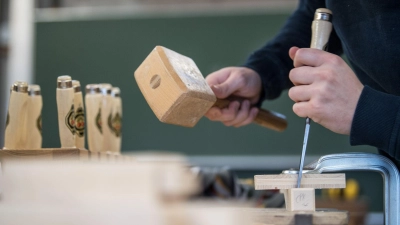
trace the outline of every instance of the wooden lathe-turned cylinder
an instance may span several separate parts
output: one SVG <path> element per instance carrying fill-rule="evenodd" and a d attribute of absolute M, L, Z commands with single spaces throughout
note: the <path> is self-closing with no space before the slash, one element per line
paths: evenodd
<path fill-rule="evenodd" d="M 75 146 L 78 148 L 85 148 L 85 110 L 84 106 L 83 99 L 80 82 L 76 80 L 73 80 L 72 83 L 74 91 L 74 102 L 75 116 L 74 120 L 75 130 Z"/>
<path fill-rule="evenodd" d="M 108 124 L 108 118 L 112 116 L 113 100 L 111 96 L 111 91 L 112 87 L 111 84 L 100 84 L 100 91 L 102 95 L 101 116 L 101 120 L 103 136 L 103 143 L 102 150 L 103 152 L 110 151 L 111 151 L 112 148 L 111 143 L 112 136 L 112 132 L 110 128 L 107 124 Z"/>
<path fill-rule="evenodd" d="M 27 130 L 26 149 L 38 149 L 42 147 L 42 118 L 41 113 L 43 104 L 40 86 L 32 84 L 28 86 L 28 92 L 29 98 L 28 96 L 27 111 Z"/>
<path fill-rule="evenodd" d="M 5 144 L 4 149 L 25 149 L 26 143 L 26 125 L 28 93 L 28 85 L 26 82 L 18 81 L 11 86 L 9 103 L 6 123 L 5 134 Z"/>
<path fill-rule="evenodd" d="M 70 76 L 59 76 L 57 80 L 57 99 L 58 119 L 59 131 L 61 147 L 64 148 L 71 148 L 75 147 L 75 121 L 74 98 L 74 91 L 72 83 L 72 80 Z"/>
<path fill-rule="evenodd" d="M 111 139 L 111 151 L 114 153 L 119 154 L 121 151 L 121 138 L 122 106 L 122 101 L 120 95 L 120 89 L 117 87 L 113 87 L 111 93 L 111 95 L 113 99 L 112 114 L 111 115 L 108 119 L 108 125 L 112 132 Z"/>
<path fill-rule="evenodd" d="M 88 143 L 88 147 L 90 151 L 102 151 L 103 142 L 102 127 L 101 115 L 102 95 L 100 91 L 99 85 L 95 84 L 87 84 L 86 87 L 85 103 L 86 113 L 87 135 Z"/>

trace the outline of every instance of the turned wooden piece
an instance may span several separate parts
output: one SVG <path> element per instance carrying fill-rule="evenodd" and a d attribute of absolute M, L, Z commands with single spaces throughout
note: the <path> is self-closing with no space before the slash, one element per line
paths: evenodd
<path fill-rule="evenodd" d="M 113 103 L 112 112 L 111 116 L 108 119 L 108 125 L 110 128 L 112 132 L 111 139 L 111 152 L 118 154 L 121 152 L 121 136 L 122 114 L 122 101 L 120 95 L 120 89 L 116 87 L 113 87 L 112 90 L 111 95 L 113 99 Z"/>

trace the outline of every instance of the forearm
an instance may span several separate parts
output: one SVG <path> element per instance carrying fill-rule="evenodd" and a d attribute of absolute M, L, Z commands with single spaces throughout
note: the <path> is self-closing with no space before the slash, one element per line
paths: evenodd
<path fill-rule="evenodd" d="M 351 145 L 368 145 L 373 146 L 386 153 L 397 160 L 400 160 L 400 96 L 392 95 L 377 91 L 367 86 L 365 86 L 359 99 L 352 123 L 350 138 Z"/>

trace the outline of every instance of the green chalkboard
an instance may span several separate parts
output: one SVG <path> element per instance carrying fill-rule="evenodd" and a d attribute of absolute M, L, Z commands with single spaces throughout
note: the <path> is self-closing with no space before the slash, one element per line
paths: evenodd
<path fill-rule="evenodd" d="M 242 128 L 230 128 L 203 118 L 194 129 L 165 124 L 158 121 L 142 96 L 133 77 L 133 72 L 156 45 L 162 45 L 192 58 L 205 76 L 209 73 L 226 66 L 240 65 L 252 51 L 263 45 L 266 41 L 272 38 L 284 23 L 288 14 L 267 14 L 244 15 L 165 17 L 131 18 L 107 20 L 57 22 L 37 22 L 36 27 L 36 53 L 35 82 L 41 85 L 44 103 L 43 114 L 43 147 L 59 147 L 55 90 L 57 76 L 67 74 L 80 81 L 83 86 L 89 83 L 110 83 L 121 88 L 123 103 L 123 151 L 144 150 L 165 150 L 184 153 L 188 155 L 235 155 L 300 154 L 304 130 L 304 119 L 296 116 L 291 110 L 293 102 L 287 97 L 287 91 L 276 101 L 265 102 L 263 107 L 286 114 L 289 125 L 287 130 L 281 133 L 272 131 L 253 125 Z M 374 152 L 374 148 L 364 147 L 350 147 L 348 137 L 336 134 L 316 124 L 312 124 L 309 142 L 308 154 L 317 155 L 340 152 L 359 151 Z"/>

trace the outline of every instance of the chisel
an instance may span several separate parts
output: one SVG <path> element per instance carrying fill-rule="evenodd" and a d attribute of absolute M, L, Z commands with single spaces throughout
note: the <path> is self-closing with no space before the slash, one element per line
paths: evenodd
<path fill-rule="evenodd" d="M 13 84 L 11 88 L 10 95 L 7 118 L 6 123 L 5 134 L 5 138 L 4 149 L 25 149 L 26 143 L 26 122 L 27 112 L 28 90 L 28 85 L 26 82 L 18 81 Z"/>
<path fill-rule="evenodd" d="M 111 93 L 112 98 L 113 96 L 113 102 L 112 113 L 110 117 L 108 119 L 108 124 L 112 132 L 111 147 L 111 151 L 116 154 L 120 154 L 121 150 L 121 132 L 122 110 L 122 103 L 120 95 L 120 89 L 117 87 L 113 87 Z"/>
<path fill-rule="evenodd" d="M 75 148 L 75 127 L 74 125 L 75 121 L 74 98 L 74 91 L 72 83 L 72 80 L 70 76 L 59 76 L 57 80 L 57 103 L 58 117 L 59 133 L 61 145 L 61 148 Z"/>
<path fill-rule="evenodd" d="M 41 113 L 43 104 L 40 86 L 33 84 L 28 86 L 28 92 L 29 98 L 28 96 L 27 111 L 27 123 L 26 127 L 28 134 L 26 138 L 26 149 L 40 149 L 42 146 L 42 120 Z"/>
<path fill-rule="evenodd" d="M 75 135 L 75 146 L 78 148 L 85 148 L 85 111 L 83 102 L 83 98 L 81 88 L 80 82 L 76 80 L 73 80 L 72 83 L 74 91 L 74 105 L 75 113 L 74 117 Z"/>
<path fill-rule="evenodd" d="M 103 143 L 102 150 L 103 152 L 110 151 L 111 151 L 111 138 L 112 132 L 109 126 L 108 125 L 108 119 L 111 115 L 112 111 L 113 100 L 111 96 L 111 91 L 112 87 L 111 84 L 103 83 L 104 84 L 99 84 L 100 88 L 100 91 L 102 95 L 101 116 L 102 129 L 103 139 Z"/>
<path fill-rule="evenodd" d="M 332 12 L 328 9 L 324 8 L 320 8 L 316 10 L 314 15 L 314 19 L 312 23 L 312 35 L 311 44 L 310 48 L 325 50 L 327 49 L 329 38 L 332 28 Z M 303 168 L 304 164 L 304 160 L 306 151 L 310 127 L 310 118 L 307 117 L 306 120 L 305 131 L 303 143 L 302 152 L 299 169 L 297 185 L 297 188 L 300 188 Z"/>

